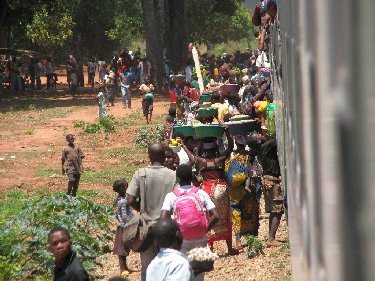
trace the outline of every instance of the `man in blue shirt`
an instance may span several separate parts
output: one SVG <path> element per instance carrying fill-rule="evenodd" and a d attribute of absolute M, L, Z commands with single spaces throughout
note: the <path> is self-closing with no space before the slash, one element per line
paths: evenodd
<path fill-rule="evenodd" d="M 188 260 L 186 256 L 180 252 L 183 239 L 182 235 L 176 222 L 170 218 L 160 218 L 153 228 L 153 233 L 159 249 L 159 253 L 148 266 L 146 278 L 147 281 L 156 280 L 160 281 L 165 280 L 169 280 L 190 281 L 194 280 L 194 276 Z"/>
<path fill-rule="evenodd" d="M 122 99 L 122 104 L 123 108 L 126 108 L 126 103 L 128 99 L 128 103 L 130 109 L 131 99 L 131 94 L 129 90 L 129 88 L 131 84 L 134 79 L 134 74 L 131 72 L 124 72 L 120 74 L 121 87 Z"/>

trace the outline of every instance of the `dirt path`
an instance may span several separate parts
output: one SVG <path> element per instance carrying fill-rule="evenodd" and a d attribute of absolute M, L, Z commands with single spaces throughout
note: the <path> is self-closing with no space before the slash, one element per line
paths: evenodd
<path fill-rule="evenodd" d="M 133 137 L 140 128 L 153 128 L 156 124 L 164 122 L 168 106 L 168 99 L 157 96 L 154 107 L 154 122 L 147 127 L 141 111 L 141 99 L 139 95 L 133 97 L 132 109 L 123 109 L 118 94 L 114 107 L 108 108 L 108 113 L 116 117 L 119 123 L 116 127 L 116 131 L 108 134 L 103 133 L 91 134 L 83 133 L 82 129 L 74 127 L 74 123 L 80 121 L 95 123 L 97 110 L 95 98 L 96 93 L 88 89 L 76 100 L 72 100 L 70 96 L 64 92 L 52 93 L 39 92 L 31 97 L 19 96 L 0 99 L 0 201 L 4 193 L 22 190 L 31 193 L 43 189 L 54 191 L 65 190 L 66 178 L 61 175 L 61 150 L 65 143 L 65 135 L 72 132 L 76 137 L 76 143 L 81 146 L 86 156 L 84 161 L 85 171 L 79 189 L 80 194 L 100 203 L 112 204 L 113 196 L 111 184 L 116 178 L 125 177 L 129 180 L 133 172 L 140 166 L 146 165 L 147 161 L 145 149 L 135 148 Z M 215 270 L 207 274 L 205 280 L 291 280 L 291 269 L 289 249 L 285 246 L 278 249 L 264 249 L 264 255 L 248 260 L 243 252 L 237 256 L 226 256 L 226 247 L 224 243 L 219 242 L 215 244 L 215 249 L 220 256 L 219 260 L 215 262 Z M 97 273 L 103 276 L 102 280 L 107 280 L 118 273 L 117 257 L 107 254 L 103 268 L 97 269 Z M 265 215 L 261 220 L 259 237 L 264 241 L 267 237 L 268 219 Z M 140 266 L 139 255 L 132 253 L 128 259 L 131 268 L 139 270 Z M 277 235 L 280 241 L 287 241 L 288 235 L 284 218 Z M 139 280 L 139 272 L 135 272 L 130 275 L 129 280 Z"/>

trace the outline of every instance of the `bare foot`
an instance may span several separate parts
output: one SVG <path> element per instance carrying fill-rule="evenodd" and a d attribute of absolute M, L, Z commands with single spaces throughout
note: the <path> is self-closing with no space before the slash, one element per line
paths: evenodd
<path fill-rule="evenodd" d="M 266 242 L 266 246 L 269 247 L 277 247 L 282 246 L 282 243 L 278 241 L 274 240 L 267 240 Z"/>

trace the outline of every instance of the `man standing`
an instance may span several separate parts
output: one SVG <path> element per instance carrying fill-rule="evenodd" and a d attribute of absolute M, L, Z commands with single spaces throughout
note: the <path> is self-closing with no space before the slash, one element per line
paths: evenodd
<path fill-rule="evenodd" d="M 272 138 L 261 145 L 262 153 L 263 179 L 263 189 L 265 204 L 265 208 L 266 212 L 270 214 L 269 217 L 269 236 L 266 242 L 267 247 L 277 247 L 282 245 L 282 243 L 276 240 L 275 236 L 281 220 L 282 214 L 284 213 L 283 200 L 284 199 L 281 184 L 281 176 L 279 162 L 277 152 L 277 146 L 276 139 Z"/>
<path fill-rule="evenodd" d="M 154 221 L 159 218 L 161 207 L 162 209 L 163 202 L 166 195 L 173 190 L 176 180 L 175 172 L 163 166 L 165 159 L 165 148 L 163 144 L 159 143 L 153 143 L 148 145 L 148 154 L 151 164 L 145 168 L 140 169 L 134 173 L 134 174 L 127 190 L 128 200 L 129 205 L 133 207 L 135 210 L 139 211 L 139 204 L 135 199 L 140 197 L 140 184 L 141 176 L 144 172 L 145 190 L 145 210 L 145 214 Z M 150 263 L 157 255 L 157 247 L 152 243 L 146 250 L 140 253 L 141 261 L 141 280 L 145 281 L 147 268 Z"/>
<path fill-rule="evenodd" d="M 49 232 L 48 237 L 49 249 L 55 258 L 55 265 L 53 275 L 53 281 L 89 281 L 89 277 L 86 271 L 82 266 L 80 262 L 77 257 L 76 253 L 71 249 L 72 243 L 68 230 L 62 227 L 56 227 Z"/>
<path fill-rule="evenodd" d="M 85 157 L 81 149 L 78 145 L 74 144 L 74 137 L 71 133 L 66 136 L 66 140 L 69 144 L 63 149 L 62 154 L 62 175 L 67 174 L 68 178 L 68 182 L 67 195 L 77 196 L 76 195 L 81 175 L 83 171 L 82 159 Z"/>

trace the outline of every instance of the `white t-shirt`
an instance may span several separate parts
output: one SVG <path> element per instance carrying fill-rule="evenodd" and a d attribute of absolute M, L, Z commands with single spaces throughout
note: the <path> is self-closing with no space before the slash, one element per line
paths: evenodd
<path fill-rule="evenodd" d="M 199 199 L 201 202 L 203 207 L 208 211 L 212 210 L 215 206 L 210 197 L 204 190 L 199 189 L 196 194 Z M 177 197 L 173 192 L 171 192 L 166 195 L 164 202 L 162 206 L 162 210 L 173 211 L 173 203 Z M 193 186 L 187 185 L 178 188 L 181 192 L 185 192 L 189 191 L 192 187 Z"/>
<path fill-rule="evenodd" d="M 179 163 L 180 165 L 184 164 L 188 164 L 189 160 L 189 158 L 185 150 L 183 149 L 182 149 L 178 152 L 177 153 L 179 157 Z"/>

